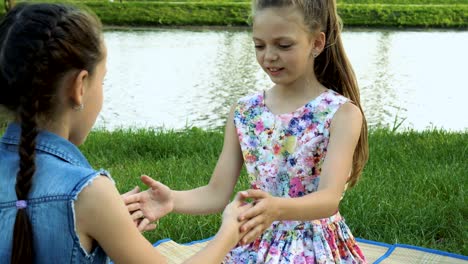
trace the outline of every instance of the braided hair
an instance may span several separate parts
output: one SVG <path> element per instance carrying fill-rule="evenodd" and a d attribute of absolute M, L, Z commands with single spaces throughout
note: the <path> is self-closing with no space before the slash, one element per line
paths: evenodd
<path fill-rule="evenodd" d="M 71 6 L 56 4 L 20 4 L 7 13 L 0 23 L 0 105 L 12 112 L 21 127 L 21 137 L 19 145 L 19 170 L 16 177 L 15 189 L 18 200 L 27 200 L 32 186 L 32 180 L 36 169 L 35 162 L 35 153 L 36 139 L 43 120 L 51 119 L 59 103 L 57 98 L 60 87 L 60 82 L 67 73 L 78 70 L 87 70 L 91 75 L 99 61 L 103 58 L 101 24 L 95 16 Z M 11 263 L 34 263 L 33 230 L 26 209 L 18 209 L 14 227 Z"/>

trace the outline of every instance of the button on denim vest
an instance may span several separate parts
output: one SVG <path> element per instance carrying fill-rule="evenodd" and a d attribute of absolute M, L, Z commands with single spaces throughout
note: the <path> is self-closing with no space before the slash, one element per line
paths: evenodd
<path fill-rule="evenodd" d="M 87 253 L 82 247 L 76 232 L 74 204 L 80 192 L 98 176 L 103 175 L 110 177 L 105 171 L 97 171 L 93 169 L 77 147 L 67 140 L 52 133 L 41 131 L 36 139 L 36 169 L 28 197 L 26 210 L 33 228 L 33 242 L 35 253 L 35 263 L 41 264 L 62 263 L 107 263 L 108 259 L 101 247 L 97 246 L 91 253 Z M 17 173 L 19 169 L 19 157 L 18 150 L 21 128 L 16 124 L 10 124 L 0 141 L 0 263 L 10 263 L 11 258 L 13 229 L 17 211 L 15 185 Z"/>

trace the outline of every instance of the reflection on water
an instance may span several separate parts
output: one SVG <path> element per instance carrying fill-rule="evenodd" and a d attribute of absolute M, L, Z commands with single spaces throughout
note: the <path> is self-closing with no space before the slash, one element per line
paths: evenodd
<path fill-rule="evenodd" d="M 161 127 L 178 129 L 189 126 L 208 128 L 223 126 L 231 105 L 239 98 L 247 94 L 271 87 L 271 82 L 256 63 L 251 36 L 248 30 L 197 30 L 166 29 L 147 31 L 112 31 L 104 33 L 108 49 L 108 72 L 105 82 L 105 103 L 97 125 L 109 129 L 117 127 Z M 467 86 L 465 79 L 468 54 L 464 48 L 468 40 L 468 31 L 439 32 L 371 31 L 354 30 L 343 32 L 344 44 L 355 70 L 361 89 L 362 104 L 370 126 L 387 126 L 391 128 L 402 122 L 401 128 L 412 128 L 420 130 L 430 127 L 443 128 L 453 130 L 464 130 L 468 128 L 468 120 L 465 116 L 466 110 Z"/>
<path fill-rule="evenodd" d="M 389 124 L 393 127 L 397 125 L 405 115 L 406 108 L 405 110 L 406 101 L 397 101 L 396 93 L 397 95 L 396 87 L 391 84 L 395 83 L 394 73 L 390 67 L 389 62 L 389 52 L 391 48 L 391 32 L 383 32 L 377 37 L 376 50 L 372 57 L 371 61 L 369 62 L 372 66 L 371 76 L 369 76 L 372 81 L 360 87 L 361 93 L 365 95 L 362 99 L 365 110 L 366 116 L 371 127 L 376 126 L 389 126 Z"/>
<path fill-rule="evenodd" d="M 201 127 L 210 127 L 223 126 L 231 105 L 237 99 L 241 97 L 247 92 L 255 91 L 256 87 L 256 78 L 255 74 L 258 68 L 252 61 L 252 56 L 251 49 L 245 47 L 251 46 L 251 40 L 243 35 L 231 32 L 227 32 L 221 36 L 221 47 L 215 55 L 216 59 L 213 66 L 210 66 L 214 68 L 213 78 L 209 76 L 206 83 L 202 83 L 201 92 L 195 96 L 195 100 L 190 108 L 190 113 L 193 113 L 193 125 Z"/>

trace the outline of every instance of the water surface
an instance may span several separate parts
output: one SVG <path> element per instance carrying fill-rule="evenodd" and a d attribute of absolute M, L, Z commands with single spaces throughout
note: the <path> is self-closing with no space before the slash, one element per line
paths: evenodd
<path fill-rule="evenodd" d="M 108 49 L 108 73 L 104 83 L 105 99 L 103 110 L 96 125 L 110 130 L 119 127 L 160 127 L 175 129 L 194 126 L 208 128 L 223 126 L 230 107 L 237 99 L 247 94 L 270 88 L 272 83 L 256 62 L 249 29 L 225 30 L 156 29 L 141 31 L 106 31 L 105 38 Z M 468 55 L 466 48 L 468 41 L 468 31 L 436 31 L 348 30 L 343 33 L 344 45 L 356 73 L 361 90 L 362 103 L 370 127 L 385 126 L 392 128 L 402 121 L 401 127 L 422 130 L 429 128 L 440 128 L 459 131 L 468 129 L 467 106 L 468 86 L 466 82 Z"/>

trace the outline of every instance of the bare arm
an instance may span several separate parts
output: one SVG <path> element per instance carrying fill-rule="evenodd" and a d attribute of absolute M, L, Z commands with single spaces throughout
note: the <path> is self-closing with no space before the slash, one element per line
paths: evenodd
<path fill-rule="evenodd" d="M 233 106 L 228 117 L 225 129 L 223 148 L 218 160 L 215 168 L 208 185 L 185 191 L 172 191 L 174 205 L 173 212 L 189 214 L 207 214 L 221 211 L 229 201 L 233 191 L 242 167 L 243 160 L 237 135 L 233 120 L 235 106 Z"/>
<path fill-rule="evenodd" d="M 108 178 L 104 177 L 98 177 L 91 185 L 86 187 L 80 194 L 75 204 L 77 220 L 77 229 L 88 238 L 95 239 L 115 263 L 166 263 L 165 258 L 142 236 L 134 225 L 132 220 L 117 190 Z M 208 246 L 187 261 L 187 263 L 220 263 L 229 250 L 236 244 L 239 237 L 239 224 L 236 218 L 237 214 L 244 210 L 241 205 L 240 199 L 237 199 L 226 207 L 223 219 L 223 224 L 213 240 Z"/>
<path fill-rule="evenodd" d="M 228 117 L 225 129 L 223 148 L 216 165 L 214 171 L 208 184 L 204 186 L 189 190 L 181 191 L 176 191 L 172 190 L 167 186 L 145 175 L 142 176 L 142 182 L 151 188 L 143 192 L 124 196 L 123 199 L 128 209 L 135 218 L 145 216 L 139 225 L 139 230 L 148 230 L 147 225 L 173 211 L 180 213 L 191 214 L 206 214 L 215 213 L 221 211 L 229 201 L 238 178 L 243 164 L 243 159 L 234 123 L 234 114 L 235 106 L 233 106 Z"/>

